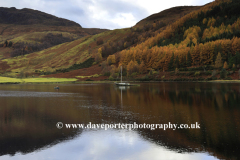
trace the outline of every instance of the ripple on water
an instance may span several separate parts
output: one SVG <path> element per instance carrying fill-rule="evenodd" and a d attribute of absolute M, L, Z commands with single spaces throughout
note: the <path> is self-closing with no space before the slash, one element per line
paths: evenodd
<path fill-rule="evenodd" d="M 26 91 L 0 91 L 0 97 L 59 97 L 72 96 L 75 94 L 73 93 L 67 93 L 51 92 L 42 92 Z"/>

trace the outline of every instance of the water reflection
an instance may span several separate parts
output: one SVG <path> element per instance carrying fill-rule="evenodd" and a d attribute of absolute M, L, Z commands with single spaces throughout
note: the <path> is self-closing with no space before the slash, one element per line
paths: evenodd
<path fill-rule="evenodd" d="M 119 131 L 113 130 L 104 131 L 100 130 L 101 131 L 87 131 L 83 133 L 78 137 L 73 140 L 58 144 L 52 147 L 34 153 L 23 155 L 19 153 L 14 157 L 7 156 L 0 157 L 4 160 L 12 159 L 17 160 L 23 159 L 28 160 L 34 159 L 38 160 L 53 159 L 61 160 L 70 159 L 79 159 L 84 160 L 97 159 L 101 160 L 124 159 L 130 159 L 147 160 L 145 159 L 157 160 L 161 159 L 168 160 L 172 159 L 185 160 L 204 160 L 202 159 L 214 160 L 215 158 L 206 154 L 199 153 L 187 154 L 183 154 L 172 151 L 165 148 L 152 143 L 146 140 L 143 140 L 136 132 L 123 130 Z"/>
<path fill-rule="evenodd" d="M 0 91 L 0 97 L 32 97 L 30 98 L 35 97 L 57 97 L 70 96 L 74 96 L 74 94 L 68 93 L 62 93 L 46 92 L 39 92 L 23 91 Z"/>
<path fill-rule="evenodd" d="M 214 158 L 208 155 L 210 154 L 219 159 L 236 159 L 240 156 L 238 151 L 240 147 L 240 124 L 240 84 L 234 84 L 190 83 L 145 83 L 138 87 L 134 86 L 132 87 L 118 88 L 109 84 L 65 85 L 60 86 L 61 90 L 56 92 L 51 85 L 0 85 L 0 157 L 6 159 L 34 159 L 38 158 L 47 159 L 45 155 L 52 153 L 50 159 L 58 159 L 71 154 L 73 155 L 73 159 L 79 159 L 78 156 L 94 159 L 94 156 L 103 157 L 98 159 L 112 159 L 108 155 L 112 153 L 121 153 L 119 156 L 124 159 L 140 159 L 144 157 L 148 159 L 173 157 L 197 159 Z M 91 131 L 72 129 L 64 129 L 60 130 L 55 127 L 57 122 L 70 123 L 80 123 L 87 124 L 90 122 L 97 124 L 102 123 L 131 123 L 136 122 L 140 124 L 147 123 L 159 123 L 192 124 L 198 121 L 201 125 L 201 129 L 197 130 L 189 129 L 168 130 L 164 131 L 159 129 L 153 131 L 145 129 L 140 129 L 133 131 L 115 130 L 105 131 L 99 130 L 95 131 Z M 122 138 L 127 137 L 126 143 Z M 65 154 L 61 151 L 66 148 Z M 101 151 L 105 146 L 107 150 Z M 14 156 L 7 156 L 10 154 Z"/>

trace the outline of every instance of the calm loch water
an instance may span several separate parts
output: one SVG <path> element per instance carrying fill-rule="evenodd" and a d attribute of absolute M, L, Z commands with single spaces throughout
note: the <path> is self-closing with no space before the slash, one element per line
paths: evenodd
<path fill-rule="evenodd" d="M 143 83 L 139 86 L 123 87 L 116 87 L 111 84 L 68 84 L 60 85 L 60 91 L 53 90 L 54 85 L 0 85 L 0 160 L 17 159 L 35 160 L 55 159 L 90 160 L 88 159 L 103 160 L 110 160 L 114 159 L 129 160 L 166 160 L 175 159 L 190 160 L 195 159 L 199 160 L 224 159 L 240 159 L 240 84 L 194 83 Z M 66 127 L 59 129 L 55 126 L 59 122 L 66 124 L 100 124 L 132 124 L 135 122 L 138 124 L 181 124 L 195 124 L 197 121 L 200 125 L 200 129 L 157 129 L 153 130 L 147 129 L 136 129 L 132 130 L 124 129 L 66 129 Z"/>

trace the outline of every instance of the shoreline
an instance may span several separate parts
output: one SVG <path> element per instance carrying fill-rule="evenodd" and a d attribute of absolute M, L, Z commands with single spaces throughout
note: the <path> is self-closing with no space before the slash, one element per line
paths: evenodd
<path fill-rule="evenodd" d="M 54 83 L 73 83 L 77 81 L 79 79 L 71 78 L 22 78 L 24 79 L 16 78 L 4 77 L 0 77 L 0 84 L 30 84 L 32 83 L 36 84 L 51 83 L 49 84 Z"/>
<path fill-rule="evenodd" d="M 107 80 L 97 81 L 78 81 L 77 79 L 65 78 L 30 78 L 25 81 L 23 81 L 27 79 L 24 79 L 12 78 L 17 81 L 1 81 L 1 78 L 4 78 L 2 77 L 0 77 L 0 85 L 9 84 L 102 84 L 106 83 L 110 84 L 116 82 L 120 82 L 118 81 L 111 81 Z M 171 81 L 164 80 L 166 81 L 161 80 L 161 81 L 156 80 L 144 81 L 139 81 L 129 80 L 131 81 L 126 81 L 124 82 L 135 83 L 150 83 L 175 82 L 199 82 L 204 83 L 202 82 L 215 83 L 240 83 L 240 80 L 221 80 L 197 81 L 179 81 L 175 80 Z M 6 77 L 6 78 L 10 79 L 7 77 Z"/>

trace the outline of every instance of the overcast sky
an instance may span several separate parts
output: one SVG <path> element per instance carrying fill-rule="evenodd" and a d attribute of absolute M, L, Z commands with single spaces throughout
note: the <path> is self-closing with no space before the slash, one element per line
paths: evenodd
<path fill-rule="evenodd" d="M 191 5 L 203 5 L 207 3 L 214 1 L 212 0 L 186 0 L 182 1 L 178 0 L 0 0 L 1 7 L 16 7 L 17 9 L 28 8 L 38 10 L 54 15 L 58 17 L 65 18 L 79 23 L 82 27 L 87 28 L 103 28 L 110 29 L 123 28 L 130 27 L 134 25 L 139 21 L 149 16 L 150 15 L 172 7 L 178 6 Z"/>

